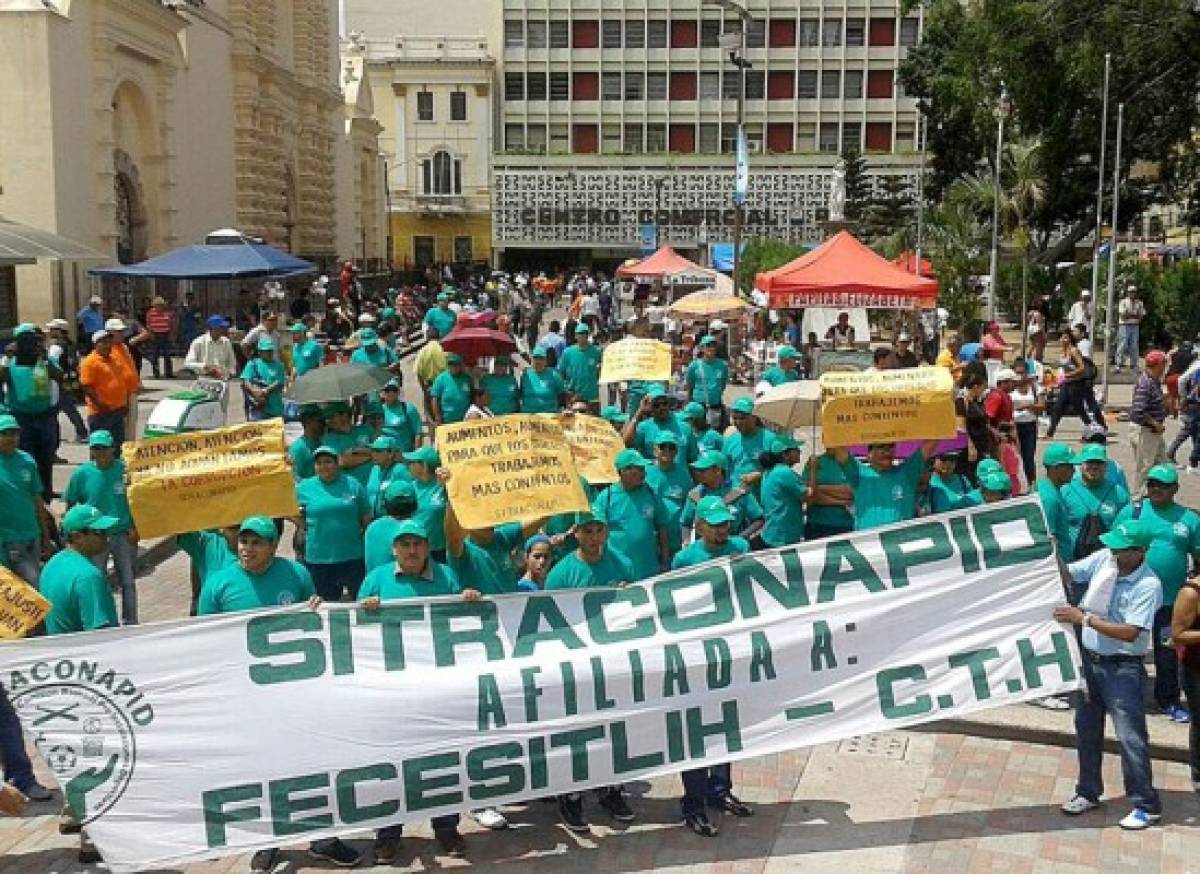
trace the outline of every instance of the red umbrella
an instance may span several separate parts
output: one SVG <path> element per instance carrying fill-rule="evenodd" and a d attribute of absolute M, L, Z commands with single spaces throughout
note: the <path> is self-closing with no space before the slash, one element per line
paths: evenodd
<path fill-rule="evenodd" d="M 456 327 L 460 329 L 470 328 L 485 327 L 496 320 L 497 314 L 491 310 L 475 313 L 462 312 L 458 315 Z"/>
<path fill-rule="evenodd" d="M 493 357 L 501 355 L 510 355 L 516 351 L 516 340 L 510 335 L 493 329 L 478 327 L 457 327 L 440 341 L 444 351 L 459 353 L 468 364 L 473 364 L 481 357 Z"/>

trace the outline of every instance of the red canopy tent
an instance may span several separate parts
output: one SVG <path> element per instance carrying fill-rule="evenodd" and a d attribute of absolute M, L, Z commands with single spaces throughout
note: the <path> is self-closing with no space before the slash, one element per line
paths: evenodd
<path fill-rule="evenodd" d="M 906 272 L 928 277 L 934 275 L 934 271 L 932 263 L 928 258 L 922 257 L 920 260 L 920 265 L 919 272 L 916 268 L 917 264 L 915 252 L 910 251 L 905 251 L 895 259 L 894 263 Z"/>
<path fill-rule="evenodd" d="M 617 269 L 616 274 L 620 279 L 659 279 L 676 274 L 692 271 L 707 272 L 699 265 L 680 255 L 669 246 L 663 246 L 650 256 L 633 264 L 623 265 Z"/>
<path fill-rule="evenodd" d="M 770 306 L 776 309 L 792 309 L 810 307 L 843 308 L 929 308 L 936 305 L 938 285 L 935 279 L 912 275 L 876 253 L 844 230 L 817 248 L 779 268 L 756 275 L 756 287 L 769 294 Z"/>

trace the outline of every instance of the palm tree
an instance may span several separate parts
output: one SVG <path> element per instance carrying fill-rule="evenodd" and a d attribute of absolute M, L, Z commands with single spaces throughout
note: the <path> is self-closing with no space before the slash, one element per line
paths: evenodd
<path fill-rule="evenodd" d="M 1041 141 L 1035 138 L 1015 140 L 1006 146 L 1001 165 L 999 200 L 1000 232 L 1020 254 L 1022 266 L 1022 298 L 1019 321 L 1022 328 L 1022 355 L 1026 352 L 1027 337 L 1024 326 L 1028 304 L 1028 278 L 1033 246 L 1032 218 L 1045 201 L 1046 185 L 1041 165 Z M 962 177 L 954 182 L 947 193 L 948 202 L 965 205 L 981 216 L 990 215 L 996 196 L 996 184 L 992 172 L 980 171 L 972 175 Z"/>
<path fill-rule="evenodd" d="M 989 235 L 972 208 L 963 203 L 947 201 L 930 210 L 926 216 L 925 249 L 935 265 L 940 287 L 939 300 L 949 311 L 951 325 L 961 327 L 975 318 L 979 300 L 970 286 L 970 278 L 981 271 Z"/>

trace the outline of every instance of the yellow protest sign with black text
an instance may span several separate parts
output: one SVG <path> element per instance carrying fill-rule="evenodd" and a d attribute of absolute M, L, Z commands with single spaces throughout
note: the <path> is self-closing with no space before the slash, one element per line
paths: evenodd
<path fill-rule="evenodd" d="M 299 512 L 292 470 L 287 460 L 282 419 L 273 419 L 212 430 L 180 434 L 125 444 L 122 454 L 127 467 L 129 504 L 137 530 L 144 539 L 238 524 L 250 515 L 294 516 Z"/>
<path fill-rule="evenodd" d="M 561 419 L 565 437 L 571 448 L 577 471 L 590 483 L 595 484 L 616 482 L 618 478 L 615 467 L 616 455 L 626 447 L 621 436 L 607 420 L 582 414 L 563 413 Z"/>
<path fill-rule="evenodd" d="M 949 371 L 939 366 L 869 372 L 831 372 L 819 378 L 825 402 L 822 409 L 823 444 L 828 447 L 919 440 L 945 439 L 956 435 L 957 429 L 953 398 L 953 380 Z"/>
<path fill-rule="evenodd" d="M 502 523 L 527 520 L 562 513 L 583 511 L 589 508 L 562 425 L 555 414 L 507 415 L 440 426 L 436 432 L 436 444 L 442 463 L 452 473 L 446 489 L 449 501 L 463 527 L 469 529 L 490 527 Z"/>
<path fill-rule="evenodd" d="M 658 381 L 669 381 L 671 377 L 671 348 L 669 344 L 651 339 L 627 338 L 608 345 L 603 352 L 600 379 L 601 383 L 623 382 L 633 380 Z"/>
<path fill-rule="evenodd" d="M 51 603 L 34 588 L 8 569 L 0 567 L 0 639 L 10 640 L 25 637 L 41 622 L 51 609 Z"/>

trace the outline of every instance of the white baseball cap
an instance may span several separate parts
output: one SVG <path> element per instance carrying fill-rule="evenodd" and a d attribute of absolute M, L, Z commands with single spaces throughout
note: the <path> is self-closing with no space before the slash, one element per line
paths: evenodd
<path fill-rule="evenodd" d="M 126 325 L 121 319 L 115 318 L 110 318 L 105 323 L 104 328 L 106 332 L 121 332 L 126 330 Z"/>
<path fill-rule="evenodd" d="M 111 335 L 107 331 L 102 329 L 94 332 L 91 337 L 92 344 L 94 344 L 104 339 L 108 339 Z"/>
<path fill-rule="evenodd" d="M 47 322 L 45 326 L 45 330 L 66 330 L 70 327 L 66 319 L 56 318 Z"/>
<path fill-rule="evenodd" d="M 996 381 L 997 383 L 1005 381 L 1018 381 L 1018 374 L 1011 368 L 1006 367 L 999 370 L 996 375 Z"/>
<path fill-rule="evenodd" d="M 103 304 L 103 298 L 98 295 L 92 295 L 89 300 L 89 304 Z"/>

